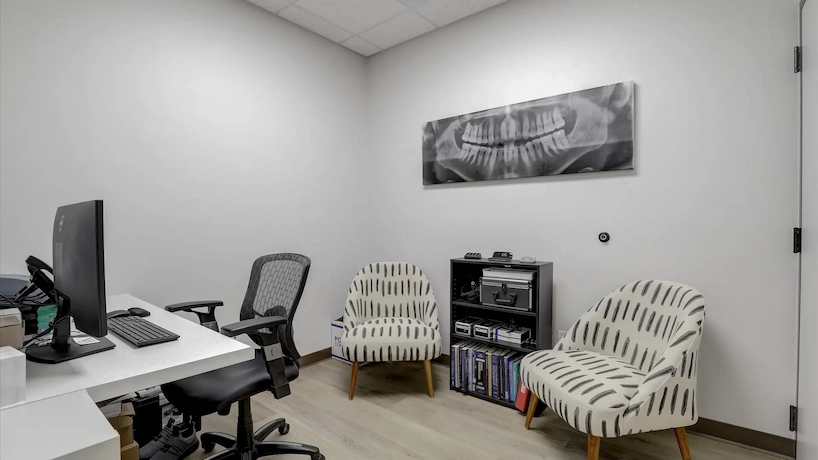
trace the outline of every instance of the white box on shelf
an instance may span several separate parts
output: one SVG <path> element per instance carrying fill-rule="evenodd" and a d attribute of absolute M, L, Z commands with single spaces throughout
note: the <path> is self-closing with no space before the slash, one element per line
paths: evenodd
<path fill-rule="evenodd" d="M 0 348 L 0 407 L 16 403 L 25 399 L 26 365 L 26 361 L 25 354 L 12 347 L 5 346 Z"/>

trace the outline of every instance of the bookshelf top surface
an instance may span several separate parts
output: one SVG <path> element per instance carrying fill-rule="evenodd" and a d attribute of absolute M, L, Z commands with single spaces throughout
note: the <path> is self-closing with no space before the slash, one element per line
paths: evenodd
<path fill-rule="evenodd" d="M 513 266 L 521 268 L 531 267 L 530 268 L 548 265 L 553 263 L 546 261 L 536 261 L 532 263 L 524 262 L 519 260 L 505 261 L 492 261 L 486 258 L 480 259 L 475 259 L 455 258 L 450 260 L 453 263 L 459 263 L 483 265 L 492 265 Z"/>

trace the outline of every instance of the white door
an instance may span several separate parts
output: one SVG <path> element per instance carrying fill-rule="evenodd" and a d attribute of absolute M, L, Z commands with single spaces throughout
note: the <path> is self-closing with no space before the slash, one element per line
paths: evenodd
<path fill-rule="evenodd" d="M 797 438 L 797 459 L 818 460 L 818 0 L 806 0 L 801 10 L 802 28 L 802 179 L 802 227 L 803 235 L 801 261 L 801 302 L 799 364 L 799 385 L 798 398 L 799 414 Z"/>

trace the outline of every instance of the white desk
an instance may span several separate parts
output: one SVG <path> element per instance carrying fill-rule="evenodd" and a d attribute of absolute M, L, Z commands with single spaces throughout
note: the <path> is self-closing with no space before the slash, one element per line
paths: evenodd
<path fill-rule="evenodd" d="M 99 402 L 138 390 L 196 375 L 252 359 L 256 356 L 253 348 L 129 295 L 107 297 L 107 311 L 122 310 L 137 306 L 152 312 L 146 319 L 179 335 L 175 341 L 138 348 L 110 333 L 107 337 L 117 346 L 113 349 L 57 364 L 43 364 L 28 361 L 26 367 L 26 400 L 0 408 L 2 419 L 2 441 L 0 445 L 0 460 L 61 458 L 52 445 L 57 444 L 57 450 L 72 452 L 80 458 L 115 459 L 119 457 L 118 435 L 115 456 L 108 457 L 105 438 L 114 430 L 107 423 L 100 425 L 92 419 L 105 420 L 93 402 Z M 73 411 L 83 415 L 90 425 L 69 427 L 41 414 L 53 413 L 70 417 Z M 74 429 L 84 429 L 85 435 L 69 441 Z M 25 417 L 40 420 L 40 425 L 26 422 Z M 77 452 L 96 452 L 91 458 Z M 47 438 L 48 442 L 35 442 Z"/>
<path fill-rule="evenodd" d="M 160 344 L 137 348 L 111 332 L 106 336 L 116 345 L 114 349 L 57 364 L 45 364 L 28 361 L 26 369 L 26 400 L 20 403 L 26 403 L 79 390 L 85 390 L 96 403 L 138 390 L 192 376 L 252 359 L 255 352 L 251 347 L 132 296 L 125 294 L 107 298 L 107 311 L 122 310 L 137 306 L 152 312 L 145 319 L 181 336 L 177 340 Z"/>

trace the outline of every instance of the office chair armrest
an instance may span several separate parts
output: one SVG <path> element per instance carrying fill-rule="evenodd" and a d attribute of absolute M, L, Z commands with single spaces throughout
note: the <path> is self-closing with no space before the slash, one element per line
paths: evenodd
<path fill-rule="evenodd" d="M 269 328 L 275 328 L 279 326 L 287 324 L 287 318 L 279 316 L 267 316 L 241 321 L 224 326 L 221 329 L 222 334 L 230 337 L 234 337 L 243 334 L 253 334 L 258 333 L 266 335 L 274 335 L 276 338 L 275 342 L 278 342 L 278 333 L 264 333 L 258 330 Z"/>
<path fill-rule="evenodd" d="M 204 301 L 196 301 L 179 303 L 168 305 L 164 307 L 166 311 L 172 312 L 185 311 L 192 311 L 193 308 L 204 307 L 209 307 L 214 308 L 219 306 L 223 306 L 223 302 L 216 300 L 206 300 Z"/>
<path fill-rule="evenodd" d="M 201 325 L 209 328 L 217 332 L 219 331 L 218 325 L 215 316 L 215 308 L 223 305 L 223 301 L 213 300 L 207 300 L 203 301 L 196 301 L 173 304 L 165 306 L 165 310 L 169 312 L 175 312 L 182 311 L 195 313 L 197 316 Z M 195 308 L 207 308 L 206 312 L 192 310 Z"/>
<path fill-rule="evenodd" d="M 279 399 L 290 394 L 289 382 L 286 376 L 286 367 L 282 345 L 279 338 L 279 328 L 287 324 L 287 318 L 279 316 L 267 316 L 241 321 L 222 327 L 222 334 L 229 337 L 234 337 L 245 333 L 257 344 L 261 346 L 269 375 L 271 379 L 272 386 L 271 390 L 275 398 Z"/>

